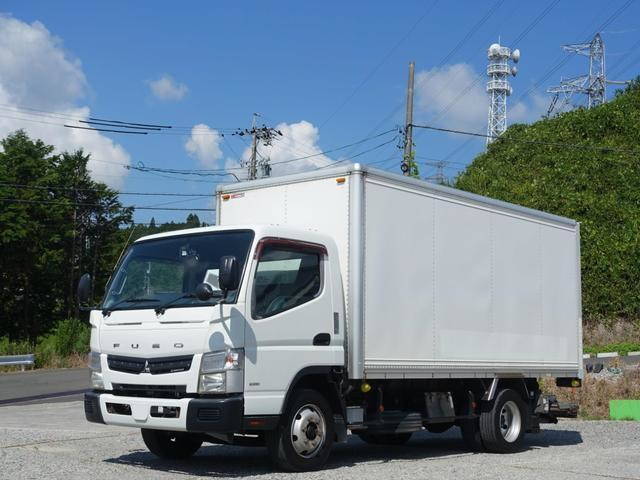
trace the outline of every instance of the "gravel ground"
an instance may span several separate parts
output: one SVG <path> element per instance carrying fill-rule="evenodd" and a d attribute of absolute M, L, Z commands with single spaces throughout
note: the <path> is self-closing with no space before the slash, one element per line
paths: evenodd
<path fill-rule="evenodd" d="M 527 436 L 525 452 L 508 455 L 474 454 L 465 451 L 457 429 L 438 435 L 426 433 L 417 434 L 404 447 L 370 446 L 351 436 L 348 444 L 336 446 L 325 471 L 297 474 L 274 472 L 271 468 L 264 448 L 249 448 L 205 445 L 190 461 L 168 462 L 159 460 L 147 451 L 137 430 L 91 424 L 85 421 L 81 402 L 31 405 L 0 407 L 0 479 L 102 479 L 236 478 L 240 477 L 269 479 L 282 478 L 302 478 L 309 480 L 318 478 L 383 480 L 390 479 L 510 479 L 640 479 L 640 422 L 580 421 L 563 421 L 557 425 L 547 427 L 541 434 Z"/>

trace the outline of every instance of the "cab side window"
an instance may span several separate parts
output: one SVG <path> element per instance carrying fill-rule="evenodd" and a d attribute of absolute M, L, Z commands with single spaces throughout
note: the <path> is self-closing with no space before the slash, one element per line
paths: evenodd
<path fill-rule="evenodd" d="M 253 289 L 253 317 L 257 319 L 266 318 L 290 309 L 307 302 L 318 296 L 321 290 L 321 267 L 322 253 L 309 249 L 297 249 L 279 245 L 267 245 L 262 250 L 256 271 Z"/>

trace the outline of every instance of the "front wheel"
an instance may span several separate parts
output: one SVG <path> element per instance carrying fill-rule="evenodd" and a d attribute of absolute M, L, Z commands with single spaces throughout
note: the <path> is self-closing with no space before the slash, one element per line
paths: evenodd
<path fill-rule="evenodd" d="M 324 465 L 330 453 L 334 440 L 333 414 L 329 405 L 325 398 L 315 390 L 303 389 L 294 393 L 277 428 L 267 434 L 267 445 L 270 456 L 275 465 L 285 470 L 292 471 L 302 471 L 317 470 Z"/>
<path fill-rule="evenodd" d="M 190 457 L 199 449 L 203 442 L 201 435 L 180 432 L 146 429 L 142 429 L 141 431 L 144 442 L 150 452 L 163 459 L 182 459 Z"/>

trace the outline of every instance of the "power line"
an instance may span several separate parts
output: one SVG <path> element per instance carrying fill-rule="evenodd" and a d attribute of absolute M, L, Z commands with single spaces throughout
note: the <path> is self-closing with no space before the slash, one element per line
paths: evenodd
<path fill-rule="evenodd" d="M 89 191 L 94 192 L 98 189 L 90 188 L 76 188 L 64 186 L 51 186 L 49 185 L 45 186 L 35 185 L 19 184 L 0 182 L 0 186 L 16 188 L 39 190 L 52 190 L 75 191 Z M 209 197 L 214 196 L 211 194 L 193 194 L 183 193 L 155 192 L 116 192 L 119 195 L 144 196 L 165 196 L 188 197 Z"/>
<path fill-rule="evenodd" d="M 526 91 L 517 98 L 514 103 L 517 103 L 537 89 L 552 75 L 574 57 L 572 56 L 563 55 L 560 61 L 553 66 Z M 592 33 L 589 36 L 585 41 L 585 43 L 596 34 L 600 31 L 604 30 L 607 27 L 621 15 L 633 2 L 633 0 L 626 0 L 628 1 L 611 14 L 603 24 Z"/>
<path fill-rule="evenodd" d="M 104 207 L 104 205 L 92 203 L 81 203 L 65 202 L 41 200 L 33 200 L 10 198 L 0 198 L 0 201 L 15 203 L 36 204 L 43 204 L 67 206 L 80 207 Z M 123 206 L 123 208 L 132 208 L 135 210 L 152 210 L 175 211 L 215 211 L 215 208 L 187 208 L 165 207 L 141 206 Z"/>
<path fill-rule="evenodd" d="M 75 126 L 67 124 L 62 125 L 67 128 L 79 129 L 113 133 L 133 134 L 142 135 L 147 135 L 149 132 L 134 131 L 124 130 L 119 130 L 99 128 L 89 127 Z"/>
<path fill-rule="evenodd" d="M 414 123 L 413 127 L 443 132 L 486 138 L 492 138 L 503 141 L 520 143 L 533 144 L 578 149 L 599 151 L 605 153 L 619 153 L 631 155 L 640 155 L 639 151 L 628 150 L 611 147 L 595 146 L 584 144 L 573 144 L 561 142 L 551 142 L 528 140 L 523 140 L 512 138 L 508 138 L 503 135 L 498 137 L 488 135 L 480 133 L 432 126 L 430 125 L 415 125 Z"/>
<path fill-rule="evenodd" d="M 473 35 L 498 9 L 502 2 L 502 0 L 498 0 L 477 23 L 473 25 L 467 33 L 462 41 L 460 42 L 447 53 L 435 68 L 441 68 L 444 64 L 444 62 L 451 58 Z M 390 113 L 375 126 L 368 134 L 369 135 L 374 132 L 393 117 L 404 105 L 404 101 L 402 101 L 393 108 Z M 421 84 L 424 80 L 424 78 L 418 80 L 417 88 L 420 88 Z M 472 86 L 468 87 L 463 94 L 463 95 L 467 93 Z M 482 77 L 478 76 L 479 80 Z M 448 112 L 448 107 L 445 108 Z M 452 101 L 456 102 L 457 100 Z"/>
<path fill-rule="evenodd" d="M 194 130 L 205 130 L 205 128 L 199 128 L 195 126 L 189 126 L 171 125 L 155 123 L 150 123 L 132 122 L 120 120 L 111 120 L 98 117 L 87 117 L 40 109 L 24 106 L 8 104 L 0 104 L 0 110 L 9 111 L 39 117 L 59 119 L 65 119 L 77 121 L 91 121 L 102 122 L 110 124 L 117 124 L 121 126 L 125 125 L 142 127 L 190 131 Z M 234 132 L 239 129 L 236 127 L 218 127 L 208 126 L 208 128 L 223 131 Z"/>
<path fill-rule="evenodd" d="M 343 159 L 332 162 L 326 165 L 315 168 L 314 171 L 330 167 L 331 166 L 351 160 L 367 153 L 369 153 L 391 143 L 396 141 L 400 137 L 397 135 L 390 140 L 384 142 L 374 147 L 351 156 Z"/>
<path fill-rule="evenodd" d="M 391 56 L 399 47 L 412 33 L 415 29 L 422 21 L 433 9 L 437 4 L 439 0 L 434 0 L 430 7 L 418 19 L 407 32 L 387 53 L 383 58 L 365 77 L 360 83 L 330 115 L 320 124 L 319 128 L 321 128 L 327 124 L 364 86 L 377 72 L 387 61 Z"/>

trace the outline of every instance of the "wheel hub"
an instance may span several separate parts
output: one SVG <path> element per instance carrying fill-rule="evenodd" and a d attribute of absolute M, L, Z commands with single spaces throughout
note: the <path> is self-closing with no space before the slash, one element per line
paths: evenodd
<path fill-rule="evenodd" d="M 514 401 L 508 401 L 503 406 L 500 412 L 499 423 L 501 434 L 505 441 L 511 443 L 517 440 L 520 434 L 522 423 L 520 410 Z"/>
<path fill-rule="evenodd" d="M 295 415 L 291 427 L 291 439 L 292 445 L 296 453 L 305 458 L 309 458 L 313 457 L 319 452 L 325 441 L 326 431 L 326 425 L 324 417 L 321 411 L 316 405 L 308 404 L 300 408 Z"/>

